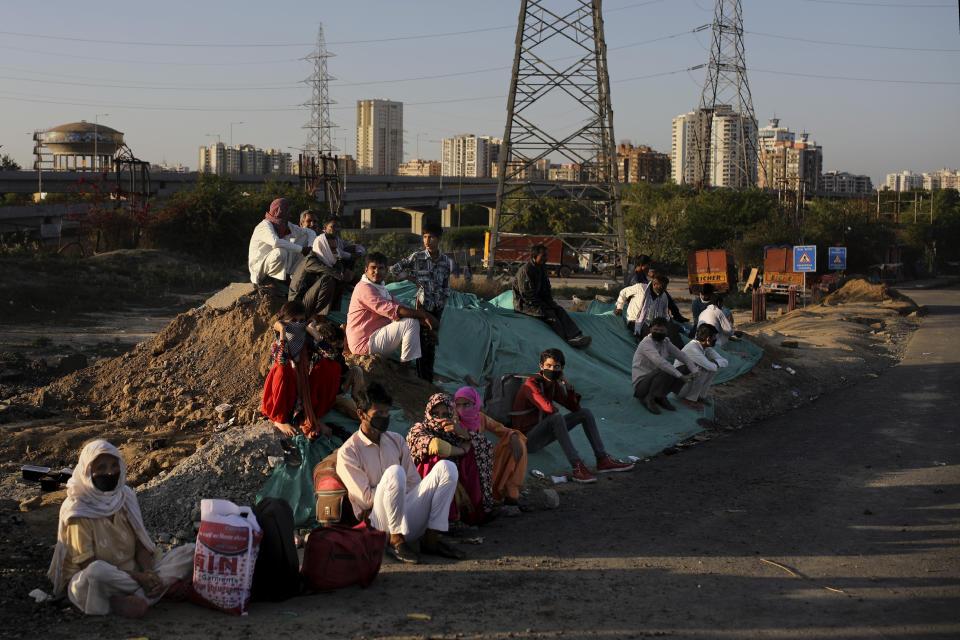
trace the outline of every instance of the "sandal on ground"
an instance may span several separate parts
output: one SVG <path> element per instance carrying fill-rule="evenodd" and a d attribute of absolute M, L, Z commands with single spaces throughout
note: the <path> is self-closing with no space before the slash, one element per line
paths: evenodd
<path fill-rule="evenodd" d="M 460 560 L 465 558 L 466 554 L 462 551 L 453 547 L 442 540 L 438 539 L 433 547 L 428 547 L 424 545 L 421 545 L 421 553 L 429 555 L 433 555 L 447 558 Z"/>
<path fill-rule="evenodd" d="M 393 545 L 388 542 L 385 547 L 386 553 L 397 561 L 410 564 L 419 564 L 420 558 L 418 553 L 404 541 L 397 545 Z"/>

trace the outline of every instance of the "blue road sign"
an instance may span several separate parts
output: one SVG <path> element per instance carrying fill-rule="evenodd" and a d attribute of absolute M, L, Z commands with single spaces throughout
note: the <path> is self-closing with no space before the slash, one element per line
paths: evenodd
<path fill-rule="evenodd" d="M 816 245 L 800 245 L 792 247 L 794 248 L 793 272 L 812 272 L 816 271 Z"/>
<path fill-rule="evenodd" d="M 828 247 L 828 257 L 829 269 L 834 270 L 846 270 L 846 257 L 847 247 Z"/>

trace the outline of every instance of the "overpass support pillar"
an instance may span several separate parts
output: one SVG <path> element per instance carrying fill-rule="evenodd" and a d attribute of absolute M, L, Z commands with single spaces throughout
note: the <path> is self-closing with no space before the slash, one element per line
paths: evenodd
<path fill-rule="evenodd" d="M 493 228 L 495 221 L 495 215 L 496 207 L 494 206 L 481 205 L 488 210 L 488 227 Z"/>
<path fill-rule="evenodd" d="M 373 209 L 360 209 L 360 229 L 369 229 L 373 228 Z"/>
<path fill-rule="evenodd" d="M 411 233 L 418 235 L 422 235 L 423 219 L 426 214 L 425 212 L 402 207 L 394 207 L 394 209 L 406 213 L 411 216 Z"/>
<path fill-rule="evenodd" d="M 443 229 L 449 228 L 454 226 L 453 222 L 454 220 L 454 206 L 452 203 L 448 203 L 441 211 L 441 225 Z"/>

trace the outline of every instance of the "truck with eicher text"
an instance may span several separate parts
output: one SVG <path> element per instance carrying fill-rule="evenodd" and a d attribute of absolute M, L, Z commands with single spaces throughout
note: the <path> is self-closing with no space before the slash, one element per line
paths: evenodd
<path fill-rule="evenodd" d="M 498 237 L 496 252 L 496 267 L 511 270 L 524 263 L 530 259 L 530 251 L 533 246 L 539 244 L 544 245 L 547 250 L 546 269 L 553 274 L 565 277 L 570 275 L 580 267 L 580 254 L 567 244 L 559 236 L 500 233 Z M 489 266 L 490 252 L 490 231 L 485 234 L 483 266 Z"/>
<path fill-rule="evenodd" d="M 717 292 L 728 292 L 736 289 L 737 273 L 732 254 L 724 250 L 702 250 L 689 252 L 687 256 L 688 274 L 688 284 L 690 293 L 695 294 L 700 292 L 702 285 L 709 283 L 713 285 Z"/>
<path fill-rule="evenodd" d="M 793 247 L 786 245 L 772 245 L 764 247 L 763 276 L 761 290 L 765 293 L 783 295 L 787 295 L 792 288 L 800 292 L 804 284 L 804 273 L 793 271 Z M 808 287 L 813 283 L 808 276 Z"/>

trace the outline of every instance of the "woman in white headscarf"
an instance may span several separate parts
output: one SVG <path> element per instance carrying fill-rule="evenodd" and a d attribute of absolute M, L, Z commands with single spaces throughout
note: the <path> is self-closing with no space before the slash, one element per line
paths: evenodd
<path fill-rule="evenodd" d="M 175 582 L 186 580 L 192 575 L 194 544 L 183 545 L 162 556 L 145 529 L 135 492 L 126 485 L 126 464 L 118 449 L 104 440 L 94 440 L 85 446 L 67 486 L 67 497 L 61 506 L 57 542 L 48 573 L 57 596 L 66 591 L 70 601 L 86 614 L 105 615 L 111 612 L 130 617 L 142 617 L 149 605 L 159 600 Z"/>

